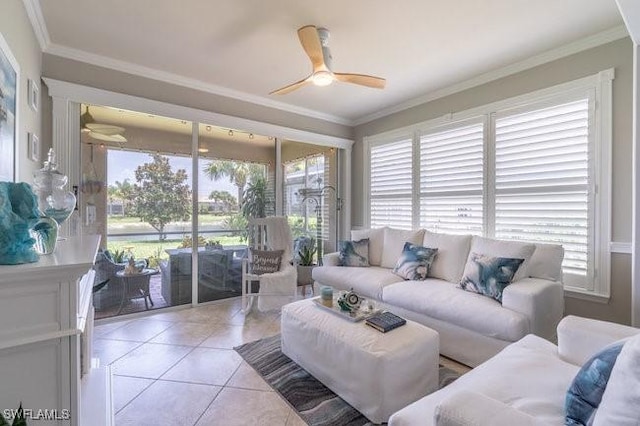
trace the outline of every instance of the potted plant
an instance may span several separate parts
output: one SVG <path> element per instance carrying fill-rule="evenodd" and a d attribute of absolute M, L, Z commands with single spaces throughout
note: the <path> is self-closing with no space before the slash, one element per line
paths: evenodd
<path fill-rule="evenodd" d="M 313 284 L 312 271 L 316 265 L 314 261 L 315 249 L 315 245 L 312 239 L 312 244 L 306 245 L 298 251 L 298 263 L 297 265 L 298 285 L 302 286 L 311 285 Z"/>

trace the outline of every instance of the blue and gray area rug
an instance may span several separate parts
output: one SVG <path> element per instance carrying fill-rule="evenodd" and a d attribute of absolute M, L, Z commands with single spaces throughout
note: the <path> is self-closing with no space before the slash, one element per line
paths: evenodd
<path fill-rule="evenodd" d="M 245 344 L 234 348 L 247 363 L 253 367 L 274 390 L 281 394 L 306 422 L 309 426 L 356 426 L 371 425 L 368 419 L 281 352 L 280 335 L 270 337 Z M 448 368 L 440 366 L 440 389 L 458 378 L 459 374 Z"/>

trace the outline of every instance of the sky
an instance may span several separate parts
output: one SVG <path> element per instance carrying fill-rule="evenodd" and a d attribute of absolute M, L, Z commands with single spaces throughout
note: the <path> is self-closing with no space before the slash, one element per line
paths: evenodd
<path fill-rule="evenodd" d="M 135 183 L 135 177 L 134 173 L 137 167 L 141 165 L 152 161 L 151 155 L 144 153 L 109 149 L 108 151 L 107 172 L 107 181 L 108 185 L 112 185 L 117 181 L 121 182 L 128 178 L 131 183 Z M 198 199 L 208 199 L 209 194 L 214 190 L 227 191 L 237 198 L 237 187 L 231 183 L 227 177 L 223 177 L 217 181 L 213 181 L 206 176 L 203 169 L 209 161 L 206 160 L 199 160 L 199 184 Z M 174 156 L 168 156 L 172 170 L 184 169 L 189 177 L 188 184 L 191 188 L 191 170 L 192 166 L 191 162 L 191 158 Z"/>

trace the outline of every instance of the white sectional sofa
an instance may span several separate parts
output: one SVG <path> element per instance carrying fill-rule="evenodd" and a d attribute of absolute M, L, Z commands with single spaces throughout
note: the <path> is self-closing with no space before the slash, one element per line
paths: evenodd
<path fill-rule="evenodd" d="M 327 254 L 323 259 L 323 265 L 312 270 L 315 286 L 329 285 L 339 290 L 353 290 L 366 297 L 375 299 L 397 314 L 430 327 L 440 333 L 440 353 L 470 366 L 475 366 L 487 360 L 508 345 L 531 333 L 549 340 L 555 339 L 556 326 L 562 317 L 564 306 L 561 265 L 563 258 L 563 249 L 560 245 L 534 244 L 495 240 L 467 235 L 447 235 L 422 230 L 407 231 L 390 228 L 352 231 L 352 240 L 369 239 L 369 267 L 352 267 L 338 266 L 338 253 Z M 524 258 L 524 262 L 518 269 L 512 283 L 504 290 L 501 303 L 491 298 L 457 288 L 469 256 L 473 252 L 495 256 Z M 392 270 L 401 254 L 405 242 L 439 249 L 425 281 L 407 281 L 394 274 Z"/>
<path fill-rule="evenodd" d="M 446 387 L 422 398 L 393 414 L 388 422 L 389 426 L 520 426 L 565 425 L 565 397 L 570 386 L 581 366 L 592 356 L 611 343 L 633 336 L 638 336 L 640 329 L 598 320 L 569 316 L 561 321 L 558 327 L 558 346 L 536 336 L 529 335 L 509 346 L 487 362 L 467 373 Z M 640 354 L 640 341 L 637 337 L 630 341 L 626 361 L 621 354 L 615 364 L 593 424 L 606 426 L 637 424 L 640 370 L 637 359 Z M 627 415 L 631 412 L 631 419 L 612 421 L 609 416 L 624 418 L 623 411 Z"/>

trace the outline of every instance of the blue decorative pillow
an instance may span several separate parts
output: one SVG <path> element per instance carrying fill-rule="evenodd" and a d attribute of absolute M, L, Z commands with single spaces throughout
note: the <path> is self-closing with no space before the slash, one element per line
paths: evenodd
<path fill-rule="evenodd" d="M 366 267 L 370 266 L 369 261 L 369 239 L 362 239 L 357 241 L 339 241 L 339 266 Z"/>
<path fill-rule="evenodd" d="M 591 424 L 591 420 L 597 409 L 600 403 L 608 381 L 615 363 L 626 340 L 609 345 L 589 359 L 581 368 L 574 379 L 567 393 L 565 400 L 565 426 L 584 426 Z"/>
<path fill-rule="evenodd" d="M 465 267 L 464 274 L 459 286 L 464 290 L 481 294 L 488 296 L 502 303 L 502 295 L 503 291 L 511 282 L 520 265 L 524 262 L 524 259 L 493 257 L 476 253 L 472 253 Z"/>
<path fill-rule="evenodd" d="M 403 251 L 392 272 L 401 277 L 408 280 L 426 280 L 429 270 L 438 250 L 437 248 L 428 248 L 416 245 L 406 241 Z"/>

